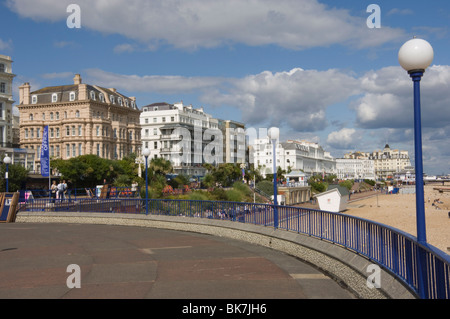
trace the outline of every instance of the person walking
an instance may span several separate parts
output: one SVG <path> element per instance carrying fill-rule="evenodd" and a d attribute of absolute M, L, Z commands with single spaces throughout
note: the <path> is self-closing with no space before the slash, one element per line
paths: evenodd
<path fill-rule="evenodd" d="M 52 198 L 51 202 L 54 203 L 56 198 L 57 192 L 57 185 L 55 180 L 54 180 L 51 186 L 51 198 Z"/>
<path fill-rule="evenodd" d="M 65 199 L 65 191 L 67 188 L 67 183 L 66 185 L 65 180 L 64 180 L 60 182 L 57 187 L 57 193 L 58 199 L 62 200 Z"/>

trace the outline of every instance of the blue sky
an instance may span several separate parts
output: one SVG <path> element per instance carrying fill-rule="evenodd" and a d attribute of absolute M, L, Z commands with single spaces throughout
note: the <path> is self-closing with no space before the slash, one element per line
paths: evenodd
<path fill-rule="evenodd" d="M 413 161 L 412 83 L 404 70 L 399 66 L 397 56 L 400 46 L 415 35 L 431 42 L 436 57 L 422 80 L 422 110 L 424 157 L 424 171 L 429 174 L 450 173 L 450 83 L 449 40 L 450 2 L 445 0 L 420 1 L 300 0 L 186 0 L 182 1 L 116 0 L 107 1 L 69 0 L 2 0 L 0 4 L 0 54 L 13 56 L 15 99 L 18 100 L 18 86 L 29 81 L 33 90 L 52 85 L 71 84 L 74 74 L 80 73 L 85 83 L 117 88 L 123 94 L 137 97 L 138 106 L 164 101 L 174 103 L 179 101 L 199 107 L 216 117 L 244 122 L 249 127 L 259 128 L 280 127 L 282 139 L 304 139 L 317 142 L 335 157 L 357 150 L 368 152 L 383 148 L 386 142 L 394 149 L 408 150 Z M 70 14 L 66 9 L 71 2 L 80 6 L 81 29 L 69 28 L 66 21 Z M 370 14 L 366 10 L 370 3 L 380 6 L 381 28 L 368 29 L 366 21 Z"/>

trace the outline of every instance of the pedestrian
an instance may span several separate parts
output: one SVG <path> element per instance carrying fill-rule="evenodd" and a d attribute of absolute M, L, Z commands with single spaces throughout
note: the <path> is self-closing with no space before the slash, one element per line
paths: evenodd
<path fill-rule="evenodd" d="M 65 180 L 64 180 L 60 182 L 57 187 L 57 193 L 58 199 L 62 200 L 65 199 L 65 192 L 67 188 L 67 183 L 66 185 Z"/>
<path fill-rule="evenodd" d="M 57 192 L 57 185 L 55 180 L 54 180 L 51 186 L 51 193 L 52 203 L 54 203 L 56 198 Z"/>

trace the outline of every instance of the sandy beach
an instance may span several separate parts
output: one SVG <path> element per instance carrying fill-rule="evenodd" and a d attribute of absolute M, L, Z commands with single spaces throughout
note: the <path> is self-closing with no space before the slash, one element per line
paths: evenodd
<path fill-rule="evenodd" d="M 415 194 L 382 194 L 368 198 L 349 202 L 347 206 L 347 210 L 342 213 L 359 217 L 370 220 L 390 226 L 416 236 L 416 219 Z M 441 193 L 433 188 L 442 187 L 438 185 L 425 185 L 425 204 L 426 230 L 427 242 L 444 252 L 450 255 L 450 220 L 449 216 L 450 208 L 450 191 Z M 435 203 L 436 207 L 433 204 L 435 200 L 439 201 Z M 450 189 L 450 186 L 444 186 Z"/>

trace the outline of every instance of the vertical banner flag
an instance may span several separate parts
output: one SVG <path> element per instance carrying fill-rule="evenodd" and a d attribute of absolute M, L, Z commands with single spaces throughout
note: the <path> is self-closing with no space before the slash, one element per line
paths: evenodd
<path fill-rule="evenodd" d="M 42 142 L 40 158 L 41 171 L 41 175 L 44 177 L 49 177 L 50 171 L 49 147 L 48 129 L 48 125 L 44 127 Z"/>

